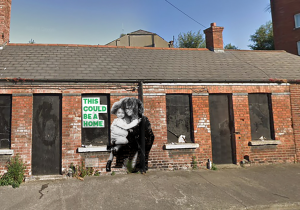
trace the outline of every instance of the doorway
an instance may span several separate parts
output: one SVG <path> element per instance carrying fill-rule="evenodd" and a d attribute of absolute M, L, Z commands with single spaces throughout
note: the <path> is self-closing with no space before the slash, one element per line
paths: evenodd
<path fill-rule="evenodd" d="M 32 175 L 57 175 L 61 173 L 61 95 L 33 95 L 33 107 L 32 142 Z"/>
<path fill-rule="evenodd" d="M 235 142 L 233 136 L 234 130 L 233 113 L 232 98 L 231 94 L 209 94 L 209 108 L 210 116 L 211 134 L 212 150 L 212 154 L 213 162 L 217 164 L 231 164 L 236 162 L 235 157 Z"/>

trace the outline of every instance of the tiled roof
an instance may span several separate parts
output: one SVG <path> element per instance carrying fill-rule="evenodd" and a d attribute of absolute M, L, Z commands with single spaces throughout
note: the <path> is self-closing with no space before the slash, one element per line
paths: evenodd
<path fill-rule="evenodd" d="M 202 49 L 154 48 L 132 47 L 92 46 L 64 45 L 14 44 L 9 44 L 0 51 L 0 78 L 22 78 L 38 80 L 105 81 L 129 81 L 136 80 L 168 82 L 172 81 L 179 82 L 253 82 L 271 81 L 269 79 L 277 79 L 300 80 L 300 57 L 281 51 L 226 51 L 223 53 L 217 53 Z"/>

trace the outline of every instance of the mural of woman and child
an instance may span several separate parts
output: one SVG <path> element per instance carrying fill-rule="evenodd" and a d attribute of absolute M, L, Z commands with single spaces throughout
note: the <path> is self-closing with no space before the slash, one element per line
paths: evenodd
<path fill-rule="evenodd" d="M 142 122 L 144 123 L 145 135 L 145 170 L 148 170 L 148 161 L 149 153 L 151 149 L 154 139 L 154 135 L 152 131 L 150 122 L 146 116 L 144 116 L 144 110 L 143 103 L 139 99 L 127 97 L 113 104 L 111 110 L 111 114 L 114 114 L 118 117 L 111 123 L 111 141 L 108 146 L 108 150 L 111 150 L 110 155 L 106 167 L 107 172 L 111 171 L 111 166 L 115 155 L 117 159 L 116 164 L 120 163 L 124 166 L 128 167 L 127 163 L 131 164 L 131 168 L 135 171 L 141 170 L 141 162 L 143 153 L 141 148 L 142 142 L 141 136 Z"/>

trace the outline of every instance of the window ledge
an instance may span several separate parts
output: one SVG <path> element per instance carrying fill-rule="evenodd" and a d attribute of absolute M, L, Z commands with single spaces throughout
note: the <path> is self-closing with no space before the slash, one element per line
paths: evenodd
<path fill-rule="evenodd" d="M 15 150 L 7 149 L 0 149 L 0 155 L 13 155 L 13 151 Z"/>
<path fill-rule="evenodd" d="M 254 146 L 269 145 L 276 145 L 281 144 L 281 141 L 277 140 L 254 140 L 249 142 L 249 146 Z"/>
<path fill-rule="evenodd" d="M 194 149 L 199 148 L 199 144 L 195 143 L 173 143 L 175 144 L 170 143 L 169 144 L 165 144 L 164 147 L 166 150 L 177 149 Z"/>
<path fill-rule="evenodd" d="M 107 152 L 108 150 L 107 151 L 107 147 L 106 145 L 104 146 L 92 146 L 82 147 L 78 147 L 77 151 L 80 153 L 91 152 Z"/>

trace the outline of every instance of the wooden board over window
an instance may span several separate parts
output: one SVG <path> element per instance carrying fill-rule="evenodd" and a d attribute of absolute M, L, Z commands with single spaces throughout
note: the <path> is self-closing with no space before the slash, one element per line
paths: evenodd
<path fill-rule="evenodd" d="M 11 137 L 10 139 L 11 133 L 11 102 L 12 98 L 11 95 L 0 95 L 0 149 L 9 149 L 11 144 L 10 143 Z"/>
<path fill-rule="evenodd" d="M 169 94 L 171 95 L 166 95 L 167 121 L 167 131 L 168 129 L 167 135 L 168 141 L 169 143 L 174 142 L 178 142 L 178 137 L 181 135 L 185 135 L 186 139 L 186 142 L 190 142 L 189 143 L 193 142 L 192 131 L 191 110 L 191 104 L 190 95 L 175 95 Z"/>
<path fill-rule="evenodd" d="M 250 94 L 248 95 L 249 103 L 250 121 L 251 125 L 251 130 L 252 140 L 267 139 L 267 140 L 274 139 L 273 117 L 272 115 L 271 96 L 270 94 L 260 93 L 256 94 Z"/>

